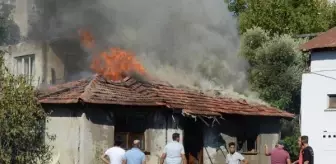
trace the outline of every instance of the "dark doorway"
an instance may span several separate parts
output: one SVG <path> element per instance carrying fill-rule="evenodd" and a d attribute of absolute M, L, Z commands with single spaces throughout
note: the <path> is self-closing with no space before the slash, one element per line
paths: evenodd
<path fill-rule="evenodd" d="M 202 122 L 198 121 L 195 122 L 195 120 L 191 118 L 184 118 L 183 123 L 184 134 L 183 135 L 183 143 L 187 160 L 187 164 L 203 164 L 203 133 Z"/>

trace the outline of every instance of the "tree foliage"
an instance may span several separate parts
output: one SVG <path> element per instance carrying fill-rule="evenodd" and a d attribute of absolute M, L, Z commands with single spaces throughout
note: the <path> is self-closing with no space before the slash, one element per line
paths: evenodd
<path fill-rule="evenodd" d="M 280 35 L 275 34 L 273 35 L 259 27 L 254 27 L 256 28 L 249 29 L 242 35 L 240 52 L 249 62 L 251 66 L 249 70 L 249 81 L 253 90 L 258 92 L 261 98 L 272 105 L 281 109 L 294 113 L 299 113 L 301 81 L 301 76 L 306 67 L 308 57 L 307 55 L 298 50 L 298 46 L 302 44 L 305 40 L 301 39 L 295 39 L 286 34 Z M 293 159 L 297 158 L 298 153 L 297 146 L 297 139 L 299 135 L 299 124 L 297 118 L 292 121 L 282 121 L 282 134 L 285 138 L 286 146 L 290 154 Z"/>
<path fill-rule="evenodd" d="M 239 28 L 241 33 L 244 33 L 246 30 L 257 26 L 269 31 L 272 35 L 274 33 L 281 34 L 297 34 L 314 33 L 321 32 L 325 31 L 330 28 L 336 26 L 336 14 L 335 12 L 336 8 L 336 4 L 328 2 L 328 0 L 233 0 L 229 2 L 229 10 L 233 12 L 238 16 L 239 20 Z"/>
<path fill-rule="evenodd" d="M 277 107 L 280 109 L 284 109 L 288 111 L 298 113 L 299 107 L 301 76 L 306 66 L 307 56 L 298 50 L 298 46 L 304 41 L 300 39 L 295 39 L 287 35 L 275 35 L 271 37 L 269 33 L 258 27 L 251 29 L 247 30 L 242 36 L 240 52 L 249 62 L 251 66 L 249 72 L 249 81 L 253 90 L 258 92 L 261 98 L 272 105 Z"/>
<path fill-rule="evenodd" d="M 12 75 L 8 72 L 4 65 L 3 52 L 1 52 L 0 59 L 0 137 L 0 163 L 5 164 L 29 164 L 44 163 L 50 159 L 50 148 L 45 142 L 46 135 L 49 139 L 53 139 L 53 136 L 49 136 L 45 131 L 45 123 L 47 115 L 38 103 L 38 102 L 35 96 L 34 88 L 28 82 L 26 77 L 20 77 Z"/>
<path fill-rule="evenodd" d="M 50 157 L 50 148 L 45 142 L 45 138 L 53 140 L 54 136 L 49 136 L 45 131 L 46 114 L 39 104 L 35 96 L 34 88 L 30 85 L 29 85 L 27 77 L 19 76 L 14 76 L 8 72 L 5 66 L 4 59 L 4 51 L 0 50 L 0 164 L 27 164 L 46 163 Z M 12 5 L 3 3 L 0 3 L 0 45 L 15 44 L 20 38 L 20 34 L 18 26 L 14 22 L 11 15 Z"/>
<path fill-rule="evenodd" d="M 298 159 L 299 155 L 299 150 L 298 139 L 300 136 L 300 130 L 298 124 L 299 126 L 299 119 L 297 118 L 293 119 L 295 120 L 289 121 L 283 121 L 282 123 L 283 131 L 288 134 L 281 133 L 287 136 L 284 138 L 285 146 L 286 149 L 289 153 L 292 161 L 296 161 Z"/>
<path fill-rule="evenodd" d="M 0 2 L 0 45 L 13 44 L 17 43 L 19 41 L 20 37 L 20 32 L 19 28 L 16 24 L 12 18 L 11 11 L 13 10 L 14 6 L 10 4 L 7 4 L 3 2 Z"/>

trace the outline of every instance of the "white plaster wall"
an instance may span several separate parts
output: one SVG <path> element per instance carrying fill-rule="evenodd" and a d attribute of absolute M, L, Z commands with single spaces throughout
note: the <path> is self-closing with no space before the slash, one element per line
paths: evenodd
<path fill-rule="evenodd" d="M 336 51 L 323 51 L 321 52 L 313 52 L 311 55 L 311 72 L 328 71 L 336 71 Z"/>
<path fill-rule="evenodd" d="M 313 147 L 315 154 L 315 163 L 327 163 L 333 160 L 333 157 L 336 153 L 336 138 L 323 138 L 323 135 L 336 135 L 336 126 L 335 128 L 336 120 L 336 109 L 328 109 L 328 94 L 336 94 L 336 72 L 331 69 L 336 67 L 336 60 L 330 60 L 335 57 L 329 55 L 332 53 L 327 53 L 323 55 L 329 59 L 321 60 L 323 59 L 316 60 L 316 58 L 323 58 L 315 56 L 312 62 L 315 68 L 309 73 L 303 74 L 302 79 L 301 102 L 301 135 L 309 135 L 309 144 Z"/>

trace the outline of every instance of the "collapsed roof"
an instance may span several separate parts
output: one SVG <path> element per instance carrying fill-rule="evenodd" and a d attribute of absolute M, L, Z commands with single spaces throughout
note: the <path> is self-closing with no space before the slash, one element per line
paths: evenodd
<path fill-rule="evenodd" d="M 199 92 L 185 89 L 176 88 L 164 83 L 152 81 L 148 82 L 129 77 L 119 82 L 115 82 L 107 80 L 97 74 L 96 76 L 89 78 L 58 85 L 50 87 L 46 90 L 40 90 L 38 96 L 40 104 L 71 104 L 80 102 L 96 104 L 109 104 L 135 106 L 163 106 L 172 109 L 181 109 L 183 113 L 195 115 L 220 116 L 224 114 L 246 115 L 253 116 L 267 116 L 289 118 L 294 118 L 293 114 L 271 107 L 260 105 L 250 104 L 243 100 L 237 100 L 230 98 L 217 97 L 209 96 Z"/>

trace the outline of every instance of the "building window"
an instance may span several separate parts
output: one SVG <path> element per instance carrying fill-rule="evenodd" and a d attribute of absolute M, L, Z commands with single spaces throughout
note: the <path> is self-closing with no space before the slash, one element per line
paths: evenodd
<path fill-rule="evenodd" d="M 329 96 L 328 94 L 329 102 L 329 108 L 336 108 L 336 94 L 330 94 Z"/>
<path fill-rule="evenodd" d="M 51 68 L 51 79 L 50 84 L 54 85 L 55 83 L 56 85 L 56 72 L 54 68 Z"/>
<path fill-rule="evenodd" d="M 244 153 L 257 153 L 258 151 L 258 134 L 247 134 L 237 137 L 238 149 L 240 151 Z"/>
<path fill-rule="evenodd" d="M 15 69 L 14 71 L 16 75 L 20 75 L 33 76 L 35 71 L 35 55 L 24 55 L 26 56 L 21 56 L 13 58 L 15 59 Z"/>
<path fill-rule="evenodd" d="M 125 149 L 131 149 L 132 147 L 133 141 L 136 139 L 140 140 L 140 148 L 141 150 L 145 150 L 145 140 L 144 133 L 140 133 L 124 132 L 116 132 L 115 136 L 115 140 L 118 140 L 122 142 L 122 143 L 121 147 Z"/>
<path fill-rule="evenodd" d="M 115 122 L 116 120 L 115 127 L 115 140 L 118 140 L 122 142 L 122 146 L 124 149 L 128 149 L 132 148 L 133 141 L 137 139 L 140 140 L 141 144 L 140 149 L 144 151 L 145 151 L 145 133 L 147 122 L 146 116 L 140 113 L 132 112 L 128 114 L 119 112 L 115 114 Z"/>

